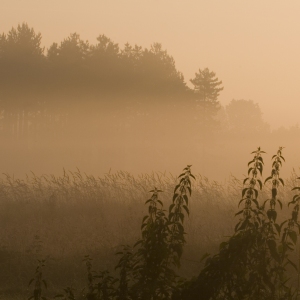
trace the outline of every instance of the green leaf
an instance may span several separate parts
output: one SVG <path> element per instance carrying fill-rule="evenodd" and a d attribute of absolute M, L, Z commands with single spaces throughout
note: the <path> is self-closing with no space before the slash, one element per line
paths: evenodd
<path fill-rule="evenodd" d="M 144 240 L 138 240 L 134 245 L 133 247 L 135 247 L 144 242 L 142 241 Z"/>
<path fill-rule="evenodd" d="M 258 196 L 258 191 L 255 189 L 253 189 L 255 194 L 255 198 L 259 197 Z"/>
<path fill-rule="evenodd" d="M 295 231 L 290 231 L 289 230 L 288 235 L 291 239 L 293 242 L 295 246 L 297 242 L 297 235 Z"/>
<path fill-rule="evenodd" d="M 259 205 L 257 200 L 256 199 L 252 199 L 252 200 L 255 204 L 258 209 L 259 207 Z"/>
<path fill-rule="evenodd" d="M 171 214 L 170 212 L 168 217 L 170 221 L 173 217 L 174 215 L 174 214 L 172 211 Z"/>
<path fill-rule="evenodd" d="M 268 199 L 264 201 L 263 208 L 265 208 L 266 203 L 271 200 L 269 199 Z"/>
<path fill-rule="evenodd" d="M 259 170 L 261 177 L 262 175 L 263 168 L 262 165 L 258 166 L 257 169 Z"/>
<path fill-rule="evenodd" d="M 143 224 L 145 220 L 149 218 L 148 214 L 147 216 L 144 216 L 142 222 Z"/>
<path fill-rule="evenodd" d="M 242 197 L 243 199 L 246 192 L 249 188 L 244 188 L 242 191 Z"/>
<path fill-rule="evenodd" d="M 278 262 L 280 262 L 280 257 L 277 250 L 276 243 L 274 240 L 267 240 L 267 243 L 271 254 L 274 259 Z"/>
<path fill-rule="evenodd" d="M 183 195 L 183 197 L 187 205 L 188 205 L 188 199 L 187 195 Z"/>
<path fill-rule="evenodd" d="M 263 158 L 261 157 L 256 158 L 260 161 L 261 161 L 262 165 L 263 163 L 264 165 Z"/>
<path fill-rule="evenodd" d="M 248 168 L 250 164 L 254 162 L 254 160 L 250 160 L 252 161 L 248 162 Z"/>
<path fill-rule="evenodd" d="M 262 184 L 261 180 L 257 179 L 257 182 L 259 183 L 260 191 L 262 188 Z"/>
<path fill-rule="evenodd" d="M 189 214 L 189 210 L 187 206 L 185 205 L 183 205 L 183 207 L 187 213 L 188 216 Z"/>
<path fill-rule="evenodd" d="M 238 208 L 240 205 L 245 199 L 241 199 L 238 204 Z"/>
<path fill-rule="evenodd" d="M 200 262 L 201 262 L 205 259 L 211 255 L 207 253 L 206 253 L 200 258 Z"/>
<path fill-rule="evenodd" d="M 180 187 L 180 184 L 179 184 L 175 186 L 174 192 L 175 194 L 176 190 Z"/>
<path fill-rule="evenodd" d="M 185 200 L 186 202 L 187 207 L 189 203 L 189 200 L 187 196 L 186 196 Z"/>
<path fill-rule="evenodd" d="M 268 181 L 272 179 L 272 176 L 269 176 L 269 178 L 268 176 L 264 182 L 264 184 Z"/>
<path fill-rule="evenodd" d="M 242 223 L 240 227 L 239 226 L 239 230 L 242 230 L 246 228 L 249 223 L 249 220 L 247 219 L 245 219 Z"/>
<path fill-rule="evenodd" d="M 220 251 L 225 248 L 228 244 L 228 242 L 223 242 L 219 245 L 219 249 Z"/>
<path fill-rule="evenodd" d="M 183 213 L 179 213 L 179 217 L 182 223 L 184 222 L 184 214 Z"/>
<path fill-rule="evenodd" d="M 28 287 L 29 287 L 34 280 L 34 278 L 32 278 L 29 282 Z"/>
<path fill-rule="evenodd" d="M 279 180 L 282 184 L 284 187 L 284 182 L 282 178 L 279 178 Z"/>
<path fill-rule="evenodd" d="M 295 204 L 296 202 L 297 201 L 292 201 L 288 203 L 288 208 L 290 205 L 291 204 Z"/>
<path fill-rule="evenodd" d="M 288 258 L 287 259 L 287 260 L 291 266 L 293 266 L 296 271 L 298 271 L 298 269 L 297 265 Z"/>
<path fill-rule="evenodd" d="M 267 215 L 270 221 L 273 220 L 275 222 L 277 217 L 277 213 L 276 210 L 272 209 L 270 209 L 267 211 Z"/>
<path fill-rule="evenodd" d="M 250 173 L 253 169 L 252 167 L 248 169 L 248 176 Z"/>
<path fill-rule="evenodd" d="M 163 206 L 163 204 L 161 200 L 157 200 L 158 203 L 162 206 Z"/>
<path fill-rule="evenodd" d="M 244 186 L 247 181 L 248 179 L 249 181 L 249 176 L 248 178 L 246 178 L 243 180 L 243 184 Z"/>
<path fill-rule="evenodd" d="M 244 210 L 242 210 L 238 212 L 234 215 L 236 216 L 242 213 L 243 213 Z"/>
<path fill-rule="evenodd" d="M 281 227 L 276 223 L 274 223 L 274 225 L 279 235 L 280 235 Z"/>
<path fill-rule="evenodd" d="M 180 194 L 175 193 L 173 196 L 173 203 L 179 195 Z"/>
<path fill-rule="evenodd" d="M 191 197 L 192 191 L 190 187 L 189 187 L 187 187 L 188 190 Z"/>
<path fill-rule="evenodd" d="M 293 201 L 296 201 L 300 199 L 300 197 L 297 193 L 295 196 L 294 194 Z"/>
<path fill-rule="evenodd" d="M 175 205 L 174 203 L 170 205 L 169 210 L 169 214 L 171 212 Z"/>
<path fill-rule="evenodd" d="M 241 221 L 237 223 L 235 227 L 235 232 L 239 230 L 238 229 L 240 225 Z"/>
<path fill-rule="evenodd" d="M 280 232 L 284 224 L 288 222 L 288 220 L 286 220 L 280 224 Z"/>
<path fill-rule="evenodd" d="M 278 198 L 277 201 L 279 204 L 282 210 L 282 203 Z"/>

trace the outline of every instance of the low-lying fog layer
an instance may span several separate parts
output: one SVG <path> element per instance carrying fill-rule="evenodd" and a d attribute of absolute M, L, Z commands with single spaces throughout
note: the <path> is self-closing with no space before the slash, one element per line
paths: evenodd
<path fill-rule="evenodd" d="M 271 158 L 280 146 L 284 147 L 283 156 L 287 159 L 282 168 L 282 176 L 289 176 L 294 167 L 297 171 L 300 165 L 299 142 L 300 131 L 298 127 L 287 129 L 283 128 L 271 131 L 261 118 L 260 112 L 247 110 L 247 105 L 255 107 L 252 101 L 236 101 L 241 106 L 232 114 L 229 106 L 221 109 L 216 117 L 216 123 L 212 123 L 215 127 L 205 124 L 203 113 L 194 106 L 184 105 L 180 103 L 164 103 L 156 98 L 142 100 L 140 105 L 119 107 L 120 99 L 107 98 L 107 101 L 98 102 L 85 99 L 80 101 L 64 101 L 64 107 L 56 104 L 63 101 L 56 98 L 53 106 L 48 104 L 35 109 L 17 109 L 13 107 L 8 111 L 2 111 L 0 133 L 1 137 L 0 158 L 1 172 L 21 177 L 28 173 L 61 175 L 64 169 L 73 171 L 77 168 L 86 173 L 96 175 L 123 170 L 136 174 L 153 172 L 167 172 L 176 175 L 188 164 L 192 165 L 195 172 L 214 180 L 223 180 L 231 174 L 241 179 L 247 171 L 247 163 L 252 157 L 250 153 L 260 147 L 267 152 L 264 156 L 265 162 L 264 176 L 268 177 L 271 170 Z"/>

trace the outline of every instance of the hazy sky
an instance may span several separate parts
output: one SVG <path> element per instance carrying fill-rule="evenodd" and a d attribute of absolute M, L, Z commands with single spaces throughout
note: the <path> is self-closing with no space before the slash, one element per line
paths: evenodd
<path fill-rule="evenodd" d="M 153 42 L 160 42 L 175 59 L 177 67 L 184 75 L 187 82 L 192 78 L 199 68 L 207 67 L 215 72 L 225 87 L 219 99 L 224 106 L 233 99 L 251 99 L 259 104 L 264 113 L 264 117 L 273 127 L 288 126 L 298 123 L 300 104 L 300 0 L 286 1 L 268 0 L 258 1 L 234 0 L 185 0 L 85 0 L 0 0 L 1 17 L 0 22 L 0 32 L 7 32 L 19 23 L 26 22 L 43 36 L 43 44 L 47 47 L 53 42 L 59 42 L 74 32 L 79 33 L 82 39 L 95 43 L 98 35 L 105 34 L 122 48 L 126 42 L 149 48 Z"/>

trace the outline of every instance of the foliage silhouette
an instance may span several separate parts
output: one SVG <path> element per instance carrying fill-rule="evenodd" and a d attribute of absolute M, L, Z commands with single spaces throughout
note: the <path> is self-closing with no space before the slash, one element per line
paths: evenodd
<path fill-rule="evenodd" d="M 249 177 L 244 180 L 245 185 L 239 205 L 244 203 L 244 208 L 237 213 L 241 218 L 235 228 L 235 233 L 228 241 L 221 243 L 219 253 L 206 259 L 205 266 L 197 278 L 185 284 L 182 290 L 174 299 L 199 299 L 200 294 L 202 299 L 295 299 L 295 294 L 287 284 L 286 264 L 296 265 L 288 258 L 288 252 L 296 242 L 294 229 L 294 223 L 285 229 L 282 237 L 280 240 L 280 231 L 285 222 L 280 225 L 276 223 L 277 215 L 275 208 L 276 202 L 281 206 L 281 202 L 277 197 L 278 186 L 284 182 L 279 176 L 279 169 L 283 159 L 281 146 L 273 158 L 273 167 L 271 176 L 265 180 L 272 182 L 271 199 L 266 200 L 261 207 L 258 202 L 258 192 L 262 187 L 262 180 L 258 177 L 262 175 L 264 161 L 261 155 L 265 153 L 259 148 L 253 152 L 254 157 L 248 164 L 248 173 Z M 271 207 L 265 212 L 264 206 L 268 201 Z"/>
<path fill-rule="evenodd" d="M 189 198 L 192 192 L 191 178 L 194 178 L 189 164 L 185 169 L 183 173 L 179 175 L 179 182 L 175 187 L 172 202 L 167 213 L 163 208 L 163 204 L 159 197 L 162 190 L 155 188 L 151 190 L 152 196 L 145 202 L 148 206 L 148 214 L 143 218 L 141 228 L 141 237 L 133 247 L 125 246 L 117 253 L 120 257 L 115 269 L 120 273 L 117 279 L 107 271 L 94 272 L 92 265 L 92 259 L 87 255 L 84 259 L 87 270 L 88 285 L 84 298 L 90 300 L 135 300 L 142 299 L 148 300 L 161 299 L 186 300 L 201 299 L 207 300 L 222 299 L 273 299 L 277 300 L 290 299 L 296 299 L 297 291 L 288 284 L 288 267 L 297 268 L 289 256 L 295 248 L 297 240 L 296 230 L 300 231 L 298 218 L 300 195 L 296 194 L 288 204 L 294 206 L 291 218 L 278 225 L 276 203 L 282 208 L 282 202 L 277 196 L 279 187 L 285 185 L 280 175 L 280 169 L 284 158 L 282 154 L 283 146 L 276 153 L 272 158 L 272 167 L 271 176 L 266 178 L 265 183 L 271 183 L 271 198 L 264 201 L 263 205 L 259 205 L 258 195 L 263 186 L 262 179 L 264 163 L 263 156 L 264 152 L 259 148 L 251 153 L 255 156 L 248 164 L 248 177 L 244 179 L 241 199 L 237 206 L 243 205 L 242 209 L 235 214 L 241 218 L 236 225 L 234 234 L 226 241 L 220 244 L 219 252 L 213 256 L 204 255 L 205 264 L 198 277 L 189 280 L 179 277 L 176 271 L 179 267 L 185 241 L 184 221 L 185 215 L 189 215 Z M 36 285 L 35 294 L 40 298 L 42 277 L 38 266 L 35 277 Z M 57 298 L 71 299 L 75 298 L 72 289 L 66 288 L 63 294 L 58 294 Z M 298 186 L 291 190 L 300 190 Z"/>

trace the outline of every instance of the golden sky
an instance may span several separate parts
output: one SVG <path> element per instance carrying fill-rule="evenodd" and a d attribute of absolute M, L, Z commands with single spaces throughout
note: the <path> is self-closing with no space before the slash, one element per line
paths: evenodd
<path fill-rule="evenodd" d="M 160 42 L 175 59 L 177 68 L 183 73 L 187 83 L 199 68 L 209 67 L 223 81 L 224 89 L 219 99 L 224 106 L 233 99 L 250 99 L 259 104 L 264 114 L 265 120 L 275 128 L 282 125 L 289 126 L 298 123 L 300 104 L 300 0 L 285 1 L 271 0 L 256 1 L 236 0 L 146 0 L 14 0 L 0 0 L 1 17 L 0 22 L 0 32 L 7 32 L 20 23 L 25 22 L 43 35 L 42 44 L 47 47 L 53 42 L 59 42 L 73 32 L 79 33 L 82 39 L 95 43 L 98 35 L 105 34 L 122 47 L 127 42 L 148 48 L 154 42 Z"/>

